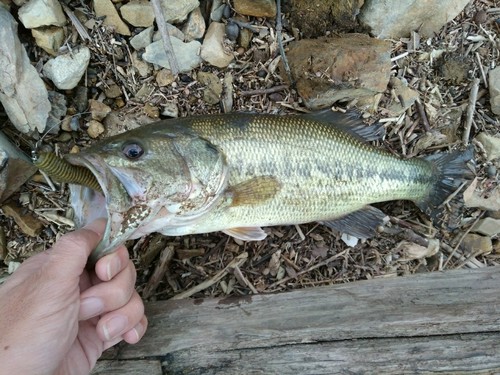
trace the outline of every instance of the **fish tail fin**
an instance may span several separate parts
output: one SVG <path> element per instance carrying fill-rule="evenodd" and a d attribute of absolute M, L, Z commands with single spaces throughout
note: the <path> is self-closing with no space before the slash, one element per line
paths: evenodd
<path fill-rule="evenodd" d="M 426 198 L 415 203 L 421 210 L 431 217 L 434 222 L 439 224 L 443 222 L 443 217 L 444 211 L 441 206 L 452 194 L 456 192 L 457 188 L 466 180 L 472 179 L 474 175 L 473 171 L 466 164 L 474 158 L 474 148 L 471 146 L 464 151 L 456 151 L 448 153 L 440 153 L 427 156 L 424 159 L 432 163 L 435 169 L 435 182 L 432 188 Z"/>

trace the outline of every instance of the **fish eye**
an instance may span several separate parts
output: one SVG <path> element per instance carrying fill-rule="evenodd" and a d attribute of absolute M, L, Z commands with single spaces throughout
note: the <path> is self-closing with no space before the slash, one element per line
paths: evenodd
<path fill-rule="evenodd" d="M 140 145 L 136 143 L 128 143 L 123 146 L 122 151 L 123 153 L 127 158 L 132 160 L 140 158 L 144 153 L 144 150 L 141 145 Z"/>

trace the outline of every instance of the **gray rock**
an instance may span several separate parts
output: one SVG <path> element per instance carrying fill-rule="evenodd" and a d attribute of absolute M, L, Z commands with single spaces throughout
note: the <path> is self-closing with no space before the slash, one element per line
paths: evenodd
<path fill-rule="evenodd" d="M 464 238 L 462 242 L 461 247 L 467 256 L 474 254 L 476 256 L 482 254 L 486 254 L 491 252 L 493 248 L 491 238 L 475 234 L 469 233 Z"/>
<path fill-rule="evenodd" d="M 201 39 L 205 33 L 206 27 L 205 21 L 200 8 L 198 7 L 190 13 L 187 21 L 182 30 L 185 37 L 184 41 L 190 41 L 194 40 Z"/>
<path fill-rule="evenodd" d="M 49 100 L 51 104 L 51 110 L 48 117 L 47 122 L 47 132 L 54 134 L 56 134 L 60 131 L 61 118 L 66 115 L 67 111 L 66 100 L 66 96 L 62 94 L 55 91 L 49 91 Z"/>
<path fill-rule="evenodd" d="M 488 84 L 489 82 L 490 103 L 492 112 L 496 114 L 496 115 L 500 115 L 500 66 L 498 66 L 489 72 L 489 77 Z"/>
<path fill-rule="evenodd" d="M 201 61 L 199 54 L 201 44 L 197 41 L 192 41 L 187 44 L 172 36 L 171 40 L 174 53 L 181 72 L 188 72 L 200 65 Z M 170 69 L 170 66 L 163 46 L 162 41 L 157 41 L 146 47 L 146 50 L 142 57 L 145 61 Z"/>
<path fill-rule="evenodd" d="M 225 25 L 222 23 L 212 22 L 209 27 L 204 39 L 203 44 L 201 48 L 201 58 L 211 64 L 217 67 L 222 68 L 227 67 L 233 59 L 235 57 L 231 54 L 227 54 L 223 44 L 225 33 Z"/>
<path fill-rule="evenodd" d="M 137 71 L 138 72 L 140 77 L 144 78 L 149 76 L 151 74 L 152 66 L 144 61 L 138 58 L 137 52 L 134 51 L 131 55 L 132 65 Z"/>
<path fill-rule="evenodd" d="M 473 227 L 472 231 L 491 237 L 492 237 L 500 233 L 500 219 L 496 219 L 489 217 L 488 217 L 478 221 L 476 225 Z"/>
<path fill-rule="evenodd" d="M 179 112 L 178 108 L 176 104 L 172 102 L 167 102 L 163 105 L 162 111 L 162 115 L 165 116 L 175 118 L 177 118 L 179 114 Z"/>
<path fill-rule="evenodd" d="M 408 37 L 412 31 L 419 30 L 419 34 L 423 36 L 431 36 L 447 23 L 458 15 L 471 0 L 366 0 L 360 14 L 360 20 L 372 29 L 373 34 L 381 39 L 388 38 L 393 38 Z"/>
<path fill-rule="evenodd" d="M 46 87 L 36 70 L 31 64 L 26 52 L 17 35 L 17 24 L 9 12 L 2 7 L 0 7 L 0 49 L 0 91 L 0 100 L 10 120 L 19 131 L 26 133 L 37 129 L 40 133 L 45 130 L 47 118 L 51 108 Z"/>
<path fill-rule="evenodd" d="M 376 95 L 385 91 L 389 81 L 391 69 L 390 54 L 391 46 L 389 42 L 383 41 L 360 34 L 347 34 L 342 37 L 310 39 L 305 39 L 292 43 L 287 54 L 291 72 L 296 82 L 298 91 L 307 106 L 312 109 L 325 108 L 340 100 L 371 98 Z"/>
<path fill-rule="evenodd" d="M 62 26 L 66 24 L 66 18 L 60 4 L 57 0 L 31 0 L 19 9 L 19 19 L 25 27 L 29 29 L 44 26 Z"/>
<path fill-rule="evenodd" d="M 191 12 L 200 5 L 198 0 L 161 0 L 161 3 L 165 18 L 166 22 L 173 23 L 180 23 L 185 21 L 190 12 Z"/>
<path fill-rule="evenodd" d="M 130 43 L 135 50 L 140 50 L 147 47 L 150 43 L 151 44 L 154 32 L 154 27 L 148 27 L 148 28 L 144 30 L 140 33 L 134 36 L 130 41 Z"/>
<path fill-rule="evenodd" d="M 184 33 L 176 27 L 167 23 L 167 29 L 169 36 L 174 37 L 182 41 L 186 40 L 185 39 Z M 155 42 L 159 40 L 161 40 L 161 35 L 159 31 L 158 31 L 154 33 L 153 38 L 153 42 Z"/>
<path fill-rule="evenodd" d="M 148 0 L 132 0 L 120 8 L 120 12 L 123 18 L 132 25 L 138 27 L 148 27 L 152 26 L 155 18 L 152 6 Z"/>
<path fill-rule="evenodd" d="M 213 105 L 219 103 L 223 89 L 223 86 L 218 76 L 213 73 L 209 72 L 198 72 L 197 78 L 200 83 L 205 86 L 203 93 L 203 100 L 209 105 Z"/>
<path fill-rule="evenodd" d="M 90 58 L 90 50 L 84 46 L 77 50 L 73 50 L 73 52 L 65 55 L 62 55 L 50 60 L 44 65 L 43 70 L 44 75 L 52 81 L 56 86 L 58 88 L 62 90 L 67 90 L 72 89 L 77 86 L 77 85 L 87 68 Z"/>
<path fill-rule="evenodd" d="M 216 22 L 220 22 L 223 16 L 225 5 L 222 1 L 223 0 L 214 0 L 212 4 L 210 16 L 211 20 Z"/>
<path fill-rule="evenodd" d="M 500 138 L 489 135 L 485 133 L 480 133 L 476 138 L 483 146 L 486 152 L 487 160 L 491 160 L 495 159 L 500 158 Z"/>

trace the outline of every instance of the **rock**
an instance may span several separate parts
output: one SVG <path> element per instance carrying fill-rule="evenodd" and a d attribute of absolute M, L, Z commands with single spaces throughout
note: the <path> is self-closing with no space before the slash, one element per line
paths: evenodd
<path fill-rule="evenodd" d="M 77 112 L 83 112 L 87 109 L 88 103 L 88 88 L 85 86 L 78 86 L 74 89 L 73 93 L 72 102 L 71 104 L 73 105 Z"/>
<path fill-rule="evenodd" d="M 221 21 L 224 13 L 224 10 L 226 6 L 227 5 L 222 2 L 222 0 L 213 0 L 210 14 L 210 18 L 212 21 L 219 22 Z"/>
<path fill-rule="evenodd" d="M 490 253 L 493 248 L 491 238 L 475 234 L 469 233 L 464 238 L 461 244 L 462 248 L 466 254 L 466 255 L 470 255 L 475 254 L 476 256 L 482 254 Z"/>
<path fill-rule="evenodd" d="M 488 82 L 489 84 L 490 102 L 492 112 L 496 114 L 496 115 L 500 115 L 500 66 L 498 66 L 494 69 L 489 71 L 489 77 Z"/>
<path fill-rule="evenodd" d="M 148 0 L 132 0 L 120 8 L 120 12 L 122 16 L 127 22 L 136 27 L 149 27 L 153 26 L 154 20 L 155 18 L 152 6 Z"/>
<path fill-rule="evenodd" d="M 127 110 L 121 112 L 113 111 L 105 118 L 104 123 L 106 130 L 106 137 L 110 137 L 139 127 L 143 125 L 151 123 L 155 121 L 144 114 L 138 113 L 131 113 Z"/>
<path fill-rule="evenodd" d="M 240 31 L 238 38 L 238 45 L 242 47 L 246 50 L 249 48 L 251 41 L 253 37 L 253 32 L 248 29 L 245 28 L 241 30 Z"/>
<path fill-rule="evenodd" d="M 366 0 L 360 14 L 360 20 L 371 28 L 373 34 L 380 39 L 408 37 L 412 31 L 418 31 L 421 36 L 431 36 L 460 13 L 470 1 L 468 0 Z"/>
<path fill-rule="evenodd" d="M 500 233 L 500 220 L 489 217 L 488 217 L 478 221 L 476 225 L 472 228 L 472 231 L 478 233 L 491 237 L 492 237 Z"/>
<path fill-rule="evenodd" d="M 224 113 L 229 113 L 232 111 L 233 107 L 233 83 L 234 79 L 232 73 L 229 71 L 225 73 L 223 81 L 223 87 L 224 87 L 222 99 L 222 108 Z"/>
<path fill-rule="evenodd" d="M 13 202 L 9 202 L 1 207 L 5 215 L 11 217 L 19 227 L 22 232 L 28 236 L 35 237 L 40 234 L 44 226 L 42 222 L 35 217 L 29 212 L 24 208 L 19 206 Z"/>
<path fill-rule="evenodd" d="M 17 24 L 8 11 L 0 7 L 0 49 L 0 91 L 0 100 L 12 124 L 21 132 L 26 133 L 37 129 L 40 133 L 45 130 L 47 118 L 51 108 L 46 87 L 35 68 L 31 64 L 26 52 L 17 35 Z"/>
<path fill-rule="evenodd" d="M 60 4 L 57 0 L 31 0 L 21 7 L 18 14 L 21 21 L 25 28 L 31 29 L 43 26 L 64 26 L 66 23 L 66 18 Z"/>
<path fill-rule="evenodd" d="M 145 82 L 142 86 L 135 94 L 135 99 L 144 102 L 150 98 L 151 94 L 155 91 L 155 87 L 149 82 Z"/>
<path fill-rule="evenodd" d="M 204 18 L 201 12 L 200 6 L 190 13 L 187 21 L 182 30 L 185 37 L 185 41 L 190 41 L 199 39 L 203 38 L 206 30 L 206 26 Z"/>
<path fill-rule="evenodd" d="M 180 72 L 188 72 L 200 65 L 201 61 L 199 54 L 201 44 L 197 41 L 192 41 L 188 43 L 185 43 L 175 37 L 171 37 L 172 44 L 174 53 L 176 57 Z M 170 69 L 170 66 L 163 46 L 162 41 L 157 41 L 146 47 L 146 50 L 142 57 L 145 61 Z"/>
<path fill-rule="evenodd" d="M 174 37 L 182 41 L 186 40 L 185 39 L 185 36 L 183 32 L 173 25 L 167 24 L 167 29 L 170 36 L 170 37 Z M 161 40 L 161 35 L 158 31 L 154 33 L 153 38 L 153 42 L 155 42 Z"/>
<path fill-rule="evenodd" d="M 404 112 L 410 107 L 419 99 L 419 92 L 408 87 L 407 83 L 405 83 L 400 79 L 393 76 L 390 80 L 390 85 L 394 91 L 397 101 L 395 101 L 390 105 L 388 109 L 391 116 L 397 116 Z"/>
<path fill-rule="evenodd" d="M 50 60 L 44 65 L 43 70 L 44 75 L 52 81 L 58 89 L 65 90 L 69 90 L 76 87 L 87 68 L 90 58 L 90 51 L 87 47 L 83 46 L 79 49 L 74 49 L 72 52 L 65 55 L 61 55 L 55 58 Z"/>
<path fill-rule="evenodd" d="M 146 115 L 147 116 L 154 119 L 158 119 L 160 114 L 159 109 L 159 108 L 155 106 L 150 103 L 146 103 L 143 108 L 144 112 Z"/>
<path fill-rule="evenodd" d="M 274 0 L 234 0 L 233 5 L 236 12 L 243 15 L 259 17 L 275 17 L 277 12 L 276 1 Z"/>
<path fill-rule="evenodd" d="M 92 138 L 98 138 L 99 136 L 100 135 L 104 133 L 105 129 L 104 125 L 100 122 L 96 120 L 92 120 L 86 125 L 88 126 L 87 131 L 88 135 Z"/>
<path fill-rule="evenodd" d="M 331 105 L 338 100 L 367 97 L 384 92 L 389 81 L 391 68 L 390 55 L 391 46 L 389 42 L 376 39 L 360 34 L 347 34 L 342 37 L 310 39 L 305 39 L 291 44 L 287 54 L 291 72 L 296 82 L 298 91 L 307 106 L 312 109 L 324 108 Z"/>
<path fill-rule="evenodd" d="M 130 31 L 127 25 L 123 21 L 120 17 L 116 9 L 114 4 L 109 0 L 93 0 L 95 13 L 97 17 L 105 17 L 104 21 L 104 25 L 113 27 L 116 32 L 122 35 L 128 36 L 131 35 Z"/>
<path fill-rule="evenodd" d="M 365 0 L 352 0 L 348 1 L 336 0 L 320 0 L 314 1 L 294 0 L 290 0 L 290 20 L 293 26 L 299 29 L 304 38 L 316 38 L 321 36 L 325 36 L 326 32 L 332 32 L 336 33 L 358 31 L 358 24 L 356 18 Z"/>
<path fill-rule="evenodd" d="M 222 83 L 221 83 L 219 78 L 214 73 L 208 72 L 198 72 L 197 76 L 198 80 L 202 85 L 206 86 L 203 92 L 203 98 L 206 103 L 210 105 L 217 104 L 220 100 L 223 89 Z"/>
<path fill-rule="evenodd" d="M 133 52 L 131 55 L 132 65 L 137 71 L 138 72 L 140 77 L 145 78 L 149 76 L 151 72 L 152 68 L 151 65 L 146 62 L 142 60 L 137 56 L 137 52 Z"/>
<path fill-rule="evenodd" d="M 34 174 L 38 168 L 36 168 L 28 157 L 20 150 L 12 144 L 2 132 L 0 132 L 0 203 L 6 199 L 12 194 Z"/>
<path fill-rule="evenodd" d="M 217 67 L 222 68 L 227 67 L 233 59 L 233 55 L 226 53 L 223 43 L 224 38 L 225 34 L 225 25 L 222 23 L 212 22 L 209 27 L 204 39 L 203 43 L 201 47 L 201 58 L 211 64 Z"/>
<path fill-rule="evenodd" d="M 176 104 L 172 102 L 166 102 L 163 106 L 162 115 L 173 118 L 177 118 L 179 114 L 179 112 L 178 108 Z"/>
<path fill-rule="evenodd" d="M 191 12 L 200 5 L 198 0 L 161 0 L 161 3 L 165 18 L 166 22 L 175 24 L 185 21 L 190 12 Z"/>
<path fill-rule="evenodd" d="M 111 112 L 111 108 L 107 105 L 97 100 L 91 99 L 89 101 L 89 111 L 91 112 L 91 116 L 93 120 L 101 121 Z"/>
<path fill-rule="evenodd" d="M 152 40 L 154 32 L 154 27 L 148 27 L 148 28 L 144 30 L 140 33 L 134 36 L 130 41 L 130 43 L 135 50 L 139 50 L 143 49 L 147 46 L 152 43 Z"/>
<path fill-rule="evenodd" d="M 476 138 L 483 146 L 487 156 L 487 160 L 492 160 L 500 158 L 500 138 L 489 135 L 485 133 L 480 133 Z"/>
<path fill-rule="evenodd" d="M 167 69 L 161 69 L 157 74 L 155 78 L 157 83 L 159 87 L 164 87 L 169 85 L 175 81 L 175 77 L 172 74 L 171 70 Z"/>
<path fill-rule="evenodd" d="M 485 196 L 482 192 L 476 190 L 477 184 L 477 179 L 475 179 L 463 193 L 464 203 L 466 207 L 477 208 L 492 212 L 500 211 L 500 187 L 496 186 L 489 194 Z"/>
<path fill-rule="evenodd" d="M 64 41 L 64 29 L 59 27 L 51 26 L 52 27 L 32 29 L 31 31 L 37 45 L 48 53 L 55 56 L 58 52 Z"/>
<path fill-rule="evenodd" d="M 106 97 L 112 99 L 120 97 L 122 94 L 121 88 L 116 84 L 112 83 L 104 90 Z"/>

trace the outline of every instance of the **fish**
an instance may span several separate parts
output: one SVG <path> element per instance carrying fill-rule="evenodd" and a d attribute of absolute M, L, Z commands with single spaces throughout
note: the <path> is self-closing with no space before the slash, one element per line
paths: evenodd
<path fill-rule="evenodd" d="M 471 178 L 473 173 L 467 164 L 473 157 L 473 149 L 432 154 L 424 157 L 403 158 L 366 142 L 383 136 L 383 125 L 366 126 L 355 116 L 329 110 L 305 115 L 281 115 L 236 113 L 187 117 L 160 121 L 105 139 L 76 154 L 65 155 L 65 159 L 69 164 L 86 168 L 94 175 L 102 190 L 79 184 L 70 184 L 71 200 L 77 225 L 81 226 L 101 216 L 108 219 L 104 237 L 89 259 L 93 262 L 111 252 L 120 244 L 153 232 L 174 236 L 221 231 L 244 241 L 262 241 L 267 235 L 262 227 L 318 222 L 359 238 L 372 238 L 387 216 L 371 204 L 395 200 L 410 200 L 432 218 L 438 218 L 442 209 L 441 205 L 465 179 Z"/>

